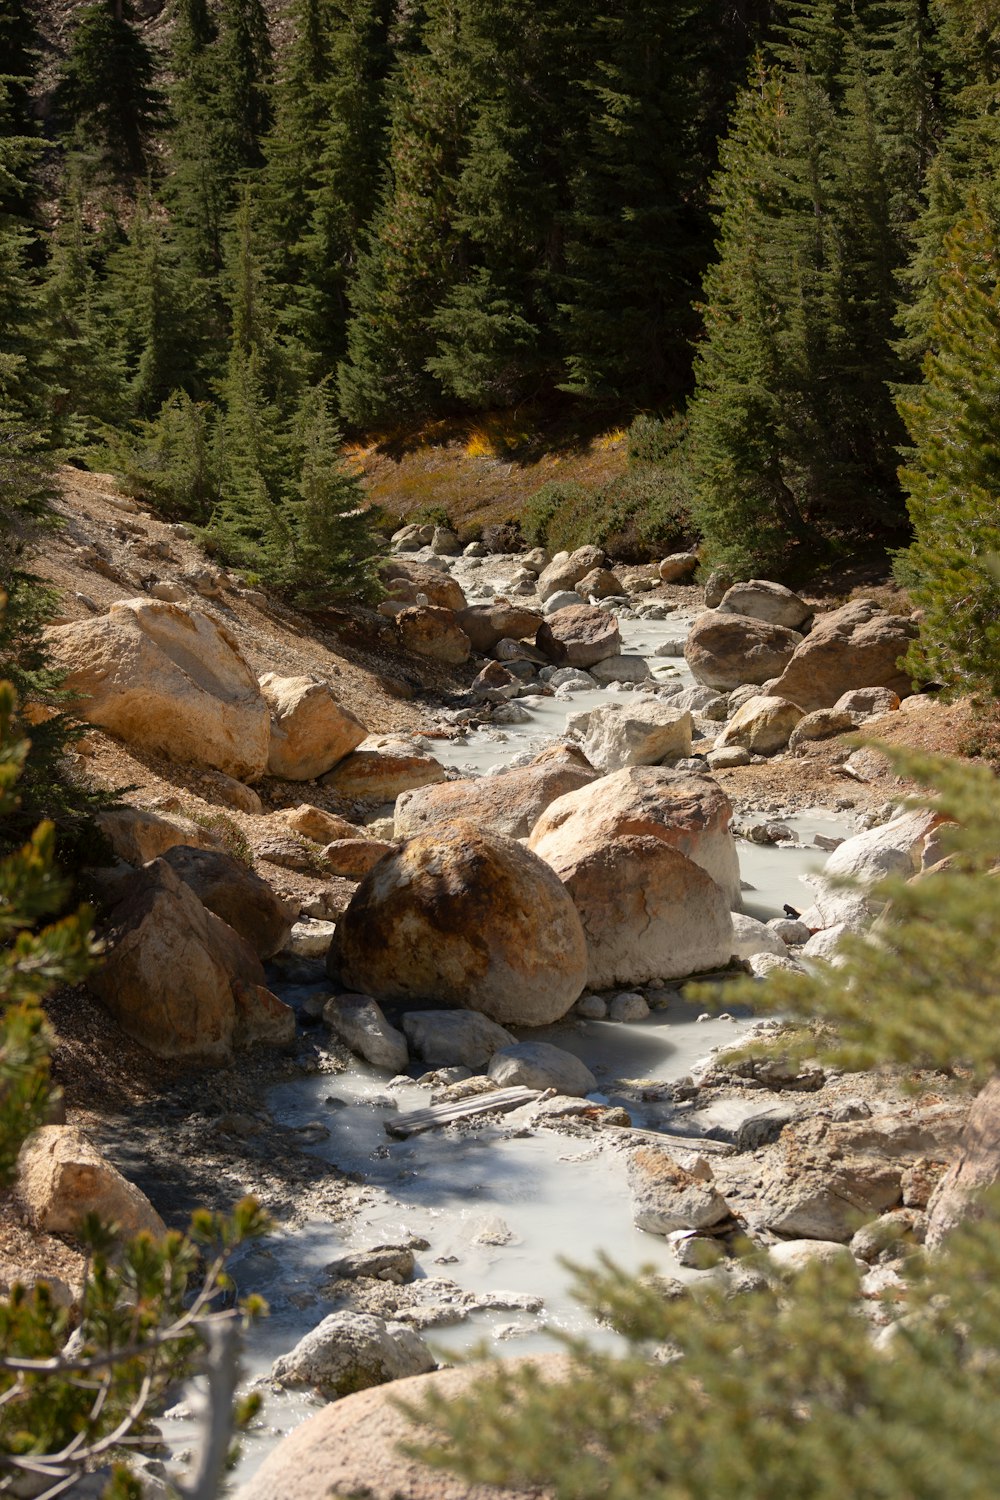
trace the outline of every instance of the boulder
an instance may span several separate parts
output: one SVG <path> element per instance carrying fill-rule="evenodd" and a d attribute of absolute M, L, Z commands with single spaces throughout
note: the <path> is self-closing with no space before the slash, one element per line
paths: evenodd
<path fill-rule="evenodd" d="M 533 767 L 554 764 L 579 767 L 585 769 L 594 769 L 582 749 L 576 744 L 564 741 L 552 743 L 533 757 L 530 763 Z"/>
<path fill-rule="evenodd" d="M 614 616 L 593 606 L 583 605 L 562 609 L 541 624 L 536 632 L 535 644 L 548 660 L 561 665 L 589 668 L 595 664 L 619 653 L 621 646 L 618 622 Z"/>
<path fill-rule="evenodd" d="M 661 979 L 682 977 L 728 963 L 732 947 L 731 898 L 739 899 L 735 850 L 728 827 L 729 805 L 717 786 L 694 777 L 677 778 L 675 787 L 633 784 L 628 779 L 658 774 L 643 768 L 621 773 L 556 801 L 543 815 L 531 836 L 530 847 L 549 863 L 566 885 L 580 913 L 588 949 L 587 987 L 635 986 Z M 725 892 L 697 861 L 700 853 L 727 883 Z"/>
<path fill-rule="evenodd" d="M 260 679 L 260 690 L 271 711 L 271 732 L 268 768 L 269 775 L 289 780 L 312 780 L 329 771 L 365 739 L 367 732 L 360 720 L 338 702 L 328 682 L 319 676 L 305 675 L 285 678 L 270 672 Z"/>
<path fill-rule="evenodd" d="M 584 546 L 569 555 L 559 554 L 544 568 L 538 577 L 537 591 L 543 602 L 558 592 L 574 590 L 577 582 L 595 569 L 603 569 L 606 563 L 605 554 L 598 547 Z"/>
<path fill-rule="evenodd" d="M 296 914 L 295 910 L 273 892 L 269 884 L 248 867 L 225 852 L 207 850 L 186 846 L 174 846 L 161 857 L 205 906 L 238 934 L 261 959 L 270 958 L 285 946 Z"/>
<path fill-rule="evenodd" d="M 327 844 L 336 840 L 352 840 L 364 837 L 363 830 L 345 819 L 312 804 L 301 804 L 295 808 L 284 810 L 276 815 L 276 820 L 295 833 L 318 844 Z"/>
<path fill-rule="evenodd" d="M 415 1054 L 432 1068 L 461 1066 L 476 1072 L 483 1070 L 496 1052 L 514 1043 L 516 1039 L 509 1031 L 477 1012 L 456 1010 L 426 1010 L 406 1013 L 402 1019 L 403 1030 Z"/>
<path fill-rule="evenodd" d="M 818 1239 L 793 1239 L 770 1246 L 767 1259 L 784 1275 L 794 1275 L 817 1262 L 840 1264 L 857 1268 L 855 1259 L 849 1247 L 840 1241 L 826 1241 Z"/>
<path fill-rule="evenodd" d="M 501 1088 L 520 1086 L 542 1090 L 553 1088 L 558 1094 L 573 1097 L 582 1097 L 597 1089 L 597 1080 L 581 1060 L 564 1049 L 542 1042 L 517 1042 L 493 1053 L 488 1068 L 488 1077 Z"/>
<path fill-rule="evenodd" d="M 684 655 L 692 674 L 698 682 L 722 690 L 731 690 L 746 684 L 760 685 L 778 676 L 790 661 L 802 638 L 798 633 L 787 628 L 749 617 L 714 610 L 704 612 L 695 619 L 685 643 Z"/>
<path fill-rule="evenodd" d="M 328 1404 L 285 1436 L 237 1495 L 235 1500 L 330 1500 L 333 1496 L 362 1495 L 368 1500 L 552 1500 L 539 1489 L 519 1487 L 516 1491 L 470 1481 L 405 1455 L 405 1444 L 433 1438 L 431 1433 L 416 1428 L 400 1408 L 399 1402 L 418 1403 L 432 1393 L 448 1399 L 466 1393 L 472 1384 L 494 1367 L 474 1363 L 359 1392 Z M 568 1372 L 568 1355 L 549 1355 L 537 1361 L 546 1378 L 563 1378 Z"/>
<path fill-rule="evenodd" d="M 638 655 L 616 655 L 594 663 L 590 670 L 597 683 L 602 685 L 611 682 L 628 682 L 635 683 L 648 680 L 652 675 L 646 659 Z"/>
<path fill-rule="evenodd" d="M 97 816 L 97 823 L 118 858 L 136 866 L 142 865 L 180 844 L 205 849 L 219 849 L 224 846 L 219 836 L 201 827 L 191 819 L 175 814 L 160 813 L 141 808 L 124 807 L 102 811 Z"/>
<path fill-rule="evenodd" d="M 743 747 L 737 746 L 729 746 L 711 751 L 706 758 L 709 768 L 713 770 L 730 769 L 745 765 L 750 763 L 751 756 L 749 751 Z"/>
<path fill-rule="evenodd" d="M 874 1156 L 817 1152 L 804 1158 L 796 1154 L 791 1140 L 786 1151 L 779 1151 L 774 1160 L 768 1159 L 763 1170 L 764 1223 L 771 1232 L 792 1240 L 808 1239 L 848 1244 L 861 1222 L 874 1218 L 901 1202 L 901 1168 L 898 1162 L 881 1160 Z"/>
<path fill-rule="evenodd" d="M 206 773 L 204 779 L 208 784 L 211 794 L 209 800 L 217 800 L 226 806 L 257 817 L 264 813 L 264 805 L 258 793 L 251 787 L 221 772 L 216 771 Z"/>
<path fill-rule="evenodd" d="M 399 551 L 416 551 L 430 544 L 434 531 L 433 525 L 427 524 L 410 523 L 405 525 L 392 534 L 390 544 Z"/>
<path fill-rule="evenodd" d="M 809 636 L 798 645 L 773 685 L 773 692 L 796 703 L 807 712 L 834 705 L 848 690 L 870 687 L 886 687 L 902 698 L 912 691 L 911 675 L 898 665 L 919 631 L 916 622 L 906 617 L 889 614 L 870 601 L 859 600 L 815 618 Z"/>
<path fill-rule="evenodd" d="M 472 605 L 459 612 L 458 623 L 471 642 L 472 650 L 480 654 L 487 654 L 493 650 L 500 640 L 533 637 L 542 622 L 542 617 L 537 611 L 513 604 L 502 598 L 496 598 L 488 603 Z"/>
<path fill-rule="evenodd" d="M 720 611 L 758 619 L 794 630 L 799 631 L 812 614 L 812 610 L 799 596 L 780 584 L 763 580 L 751 580 L 733 585 L 726 590 L 717 607 Z"/>
<path fill-rule="evenodd" d="M 203 1063 L 226 1063 L 234 1048 L 260 1041 L 284 1045 L 294 1040 L 294 1013 L 266 989 L 260 959 L 235 931 L 202 904 L 164 858 L 147 864 L 131 882 L 127 896 L 112 910 L 106 935 L 108 950 L 105 959 L 87 983 L 126 1032 L 154 1055 Z"/>
<path fill-rule="evenodd" d="M 658 569 L 660 581 L 674 584 L 691 581 L 698 565 L 699 559 L 697 552 L 671 554 L 660 562 Z"/>
<path fill-rule="evenodd" d="M 629 767 L 555 801 L 542 815 L 532 831 L 530 846 L 543 858 L 558 865 L 601 842 L 609 844 L 624 836 L 659 839 L 701 867 L 721 890 L 731 907 L 737 908 L 742 902 L 738 856 L 731 828 L 732 806 L 716 782 L 706 777 L 677 774 L 663 767 Z M 726 937 L 731 940 L 731 931 L 727 926 Z"/>
<path fill-rule="evenodd" d="M 390 599 L 409 605 L 421 603 L 420 596 L 430 605 L 460 612 L 466 608 L 467 600 L 458 582 L 444 570 L 445 566 L 394 558 L 379 565 L 379 573 Z"/>
<path fill-rule="evenodd" d="M 726 593 L 735 581 L 727 570 L 721 569 L 715 569 L 709 575 L 704 587 L 704 604 L 706 609 L 714 609 L 718 607 Z"/>
<path fill-rule="evenodd" d="M 604 772 L 613 772 L 629 766 L 654 765 L 666 760 L 690 756 L 692 745 L 692 722 L 690 712 L 676 709 L 672 703 L 651 698 L 626 705 L 611 703 L 570 715 L 567 720 L 567 732 L 579 735 L 585 755 L 596 768 Z"/>
<path fill-rule="evenodd" d="M 587 600 L 574 590 L 559 590 L 547 599 L 543 606 L 543 616 L 547 618 L 567 608 L 574 607 L 582 607 L 587 604 Z"/>
<path fill-rule="evenodd" d="M 331 1314 L 301 1339 L 289 1353 L 273 1361 L 271 1379 L 281 1386 L 309 1386 L 331 1401 L 358 1391 L 435 1369 L 436 1363 L 423 1339 L 410 1328 L 367 1314 L 343 1310 Z"/>
<path fill-rule="evenodd" d="M 63 685 L 72 696 L 72 712 L 132 744 L 171 759 L 216 768 L 238 779 L 255 779 L 267 769 L 270 734 L 269 713 L 256 679 L 233 636 L 218 620 L 196 607 L 142 598 L 113 603 L 106 615 L 52 628 L 46 633 L 53 662 L 65 673 Z"/>
<path fill-rule="evenodd" d="M 628 1183 L 631 1195 L 633 1219 L 637 1227 L 648 1232 L 665 1235 L 681 1230 L 710 1230 L 732 1217 L 729 1206 L 718 1190 L 709 1170 L 697 1175 L 683 1167 L 663 1148 L 651 1144 L 634 1149 L 628 1157 Z"/>
<path fill-rule="evenodd" d="M 396 803 L 394 829 L 396 838 L 408 838 L 460 820 L 470 821 L 478 828 L 516 838 L 527 837 L 545 808 L 557 798 L 597 780 L 597 771 L 580 765 L 550 761 L 543 764 L 512 768 L 495 775 L 468 781 L 447 782 L 402 794 Z"/>
<path fill-rule="evenodd" d="M 429 605 L 416 605 L 405 609 L 395 617 L 402 649 L 445 665 L 461 665 L 468 660 L 471 650 L 469 638 L 459 626 L 456 613 L 450 609 Z"/>
<path fill-rule="evenodd" d="M 833 707 L 833 711 L 865 716 L 874 716 L 898 710 L 900 706 L 900 696 L 889 688 L 879 687 L 853 689 L 841 695 Z"/>
<path fill-rule="evenodd" d="M 793 731 L 803 716 L 803 711 L 795 704 L 781 697 L 761 695 L 751 698 L 739 708 L 716 739 L 714 748 L 720 749 L 733 745 L 741 746 L 754 754 L 772 755 L 785 748 Z"/>
<path fill-rule="evenodd" d="M 814 905 L 801 915 L 810 929 L 826 928 L 845 923 L 855 931 L 867 926 L 883 907 L 884 902 L 872 894 L 871 889 L 876 883 L 890 876 L 906 878 L 920 871 L 924 847 L 929 836 L 942 820 L 940 815 L 926 809 L 905 813 L 883 824 L 847 839 L 830 855 L 819 875 L 809 879 L 817 893 Z M 844 888 L 842 881 L 853 882 Z"/>
<path fill-rule="evenodd" d="M 979 1217 L 982 1212 L 975 1200 L 1000 1181 L 1000 1077 L 994 1076 L 987 1082 L 974 1101 L 961 1139 L 959 1153 L 933 1192 L 928 1205 L 927 1244 L 930 1249 L 938 1248 L 961 1222 L 971 1216 Z"/>
<path fill-rule="evenodd" d="M 340 994 L 327 1001 L 323 1010 L 323 1020 L 334 1034 L 353 1052 L 373 1066 L 389 1069 L 394 1075 L 404 1073 L 410 1060 L 405 1036 L 389 1023 L 377 1002 L 368 995 Z"/>
<path fill-rule="evenodd" d="M 430 546 L 433 553 L 440 556 L 451 556 L 456 555 L 462 550 L 457 534 L 449 528 L 444 526 L 436 526 L 433 531 Z"/>
<path fill-rule="evenodd" d="M 87 1213 L 96 1213 L 104 1223 L 113 1223 L 125 1238 L 145 1231 L 159 1238 L 166 1233 L 166 1226 L 143 1192 L 114 1168 L 74 1125 L 45 1125 L 31 1133 L 22 1145 L 17 1159 L 16 1196 L 35 1230 L 40 1232 L 74 1234 Z"/>
<path fill-rule="evenodd" d="M 363 746 L 347 757 L 322 779 L 323 786 L 331 789 L 339 796 L 349 800 L 358 799 L 382 803 L 394 801 L 402 792 L 446 780 L 445 768 L 432 756 L 403 741 L 386 738 L 363 742 Z"/>
<path fill-rule="evenodd" d="M 746 914 L 734 912 L 732 916 L 733 930 L 732 957 L 747 959 L 758 953 L 767 953 L 782 957 L 788 957 L 787 946 L 780 936 L 766 924 Z"/>
<path fill-rule="evenodd" d="M 359 837 L 360 838 L 333 840 L 322 849 L 322 858 L 331 874 L 350 880 L 358 881 L 364 877 L 384 855 L 392 851 L 394 844 L 381 840 Z"/>
<path fill-rule="evenodd" d="M 704 685 L 697 685 L 680 689 L 670 694 L 669 701 L 673 708 L 689 710 L 693 713 L 703 714 L 706 709 L 721 702 L 726 704 L 727 698 L 715 689 Z"/>
<path fill-rule="evenodd" d="M 384 858 L 363 880 L 338 925 L 328 960 L 330 970 L 354 990 L 386 999 L 428 999 L 476 1010 L 503 1024 L 545 1025 L 563 1017 L 580 994 L 587 969 L 587 948 L 573 901 L 549 866 L 514 841 L 459 822 L 413 838 L 400 850 Z"/>
<path fill-rule="evenodd" d="M 470 691 L 475 697 L 494 702 L 516 697 L 520 691 L 521 681 L 510 668 L 498 661 L 490 661 L 478 674 L 471 685 Z"/>
<path fill-rule="evenodd" d="M 598 567 L 591 570 L 576 582 L 575 588 L 586 599 L 602 599 L 610 597 L 623 597 L 626 593 L 624 586 L 615 574 L 607 568 Z"/>
<path fill-rule="evenodd" d="M 813 741 L 821 741 L 849 731 L 856 727 L 859 718 L 858 714 L 832 708 L 814 710 L 800 718 L 793 729 L 788 742 L 789 749 L 796 750 L 800 745 Z"/>
<path fill-rule="evenodd" d="M 607 1007 L 608 1020 L 624 1024 L 637 1022 L 646 1019 L 650 1013 L 650 1007 L 644 996 L 638 992 L 623 992 L 613 997 Z"/>

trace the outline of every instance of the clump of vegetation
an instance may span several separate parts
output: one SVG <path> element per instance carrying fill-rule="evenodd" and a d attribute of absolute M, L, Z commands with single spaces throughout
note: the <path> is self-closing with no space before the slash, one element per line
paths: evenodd
<path fill-rule="evenodd" d="M 199 811 L 190 814 L 191 820 L 206 831 L 215 835 L 221 839 L 227 852 L 235 859 L 248 868 L 253 867 L 253 851 L 248 839 L 239 824 L 230 816 L 224 812 L 203 813 Z"/>
<path fill-rule="evenodd" d="M 530 497 L 523 510 L 520 523 L 529 541 L 555 552 L 591 544 L 603 547 L 610 555 L 623 561 L 640 562 L 677 548 L 691 536 L 691 486 L 685 442 L 686 430 L 683 418 L 662 419 L 643 414 L 635 419 L 627 434 L 628 465 L 624 473 L 600 486 L 589 486 L 576 481 L 549 481 Z"/>

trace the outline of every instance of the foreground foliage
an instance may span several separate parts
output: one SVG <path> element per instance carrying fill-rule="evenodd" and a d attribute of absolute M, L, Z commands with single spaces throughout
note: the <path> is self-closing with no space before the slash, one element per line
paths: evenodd
<path fill-rule="evenodd" d="M 446 1444 L 418 1449 L 422 1457 L 483 1482 L 544 1486 L 560 1500 L 636 1500 L 653 1495 L 679 1500 L 717 1500 L 720 1495 L 872 1500 L 978 1500 L 995 1488 L 996 1426 L 1000 1413 L 995 1354 L 1000 1344 L 1000 1194 L 994 1189 L 934 1257 L 914 1249 L 909 1260 L 907 1310 L 888 1335 L 875 1336 L 856 1272 L 849 1263 L 814 1263 L 787 1283 L 776 1278 L 763 1257 L 743 1261 L 741 1293 L 710 1285 L 668 1301 L 652 1280 L 630 1278 L 609 1263 L 576 1275 L 580 1298 L 628 1341 L 625 1355 L 604 1353 L 570 1340 L 574 1368 L 563 1382 L 501 1368 L 464 1399 L 423 1403 L 418 1414 L 436 1424 Z M 950 835 L 950 870 L 911 883 L 886 882 L 887 913 L 870 936 L 845 943 L 846 962 L 813 978 L 775 977 L 767 986 L 767 1009 L 796 1012 L 829 1028 L 831 1056 L 854 1067 L 892 1061 L 951 1071 L 957 1063 L 983 1078 L 999 1068 L 1000 914 L 993 873 L 1000 834 L 996 779 L 986 768 L 898 755 L 897 769 L 932 786 L 938 810 L 959 820 Z"/>

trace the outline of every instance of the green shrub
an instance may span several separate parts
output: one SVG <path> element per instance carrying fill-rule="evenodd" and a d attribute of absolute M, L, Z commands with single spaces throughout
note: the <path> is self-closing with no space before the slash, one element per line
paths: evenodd
<path fill-rule="evenodd" d="M 210 813 L 192 812 L 190 816 L 192 821 L 208 832 L 216 835 L 221 839 L 227 852 L 235 859 L 250 869 L 253 864 L 253 851 L 248 839 L 237 822 L 227 814 L 222 812 Z"/>
<path fill-rule="evenodd" d="M 207 522 L 218 497 L 218 479 L 213 453 L 212 407 L 194 402 L 181 390 L 169 397 L 154 420 L 142 424 L 137 435 L 119 441 L 116 453 L 117 466 L 121 469 L 126 488 L 132 493 L 148 497 L 162 514 L 202 524 Z"/>
<path fill-rule="evenodd" d="M 525 538 L 531 545 L 548 547 L 553 551 L 560 549 L 551 543 L 551 529 L 556 519 L 561 513 L 587 503 L 590 493 L 584 484 L 574 481 L 548 481 L 530 496 L 523 509 L 520 521 L 520 526 Z"/>
<path fill-rule="evenodd" d="M 688 435 L 686 417 L 680 413 L 665 418 L 646 413 L 641 413 L 634 418 L 627 432 L 627 454 L 629 461 L 643 461 L 657 463 L 668 461 Z"/>

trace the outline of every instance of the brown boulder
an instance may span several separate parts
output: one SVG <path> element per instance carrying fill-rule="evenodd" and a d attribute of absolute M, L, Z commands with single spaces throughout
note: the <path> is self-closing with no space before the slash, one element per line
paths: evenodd
<path fill-rule="evenodd" d="M 405 609 L 395 618 L 402 648 L 445 665 L 461 665 L 468 660 L 471 650 L 470 639 L 460 627 L 456 613 L 449 609 L 431 605 L 417 605 Z"/>
<path fill-rule="evenodd" d="M 261 692 L 271 711 L 271 733 L 268 767 L 269 775 L 289 780 L 313 780 L 331 769 L 365 739 L 367 731 L 359 719 L 337 701 L 328 682 L 314 675 L 282 677 L 270 672 L 260 679 Z"/>
<path fill-rule="evenodd" d="M 471 821 L 477 828 L 514 838 L 527 837 L 543 810 L 558 797 L 596 780 L 597 772 L 578 766 L 551 762 L 547 764 L 513 768 L 499 774 L 468 781 L 449 782 L 402 794 L 396 803 L 394 832 L 397 837 L 411 837 L 460 820 Z"/>
<path fill-rule="evenodd" d="M 476 1010 L 503 1024 L 545 1025 L 563 1017 L 580 994 L 587 969 L 586 946 L 574 904 L 549 866 L 512 840 L 479 830 L 468 823 L 457 823 L 411 839 L 402 849 L 384 858 L 362 882 L 337 927 L 328 958 L 329 972 L 352 990 L 380 998 L 427 999 Z"/>
<path fill-rule="evenodd" d="M 276 815 L 276 819 L 292 831 L 318 844 L 326 844 L 336 840 L 353 840 L 365 837 L 363 830 L 343 818 L 311 804 L 302 804 Z"/>
<path fill-rule="evenodd" d="M 699 560 L 697 552 L 671 554 L 660 562 L 658 569 L 660 580 L 667 583 L 679 583 L 689 581 L 697 568 Z"/>
<path fill-rule="evenodd" d="M 418 595 L 423 595 L 429 604 L 455 611 L 466 609 L 467 600 L 459 584 L 448 572 L 428 564 L 393 557 L 380 565 L 379 571 L 390 598 L 408 605 L 418 604 Z"/>
<path fill-rule="evenodd" d="M 322 785 L 344 798 L 386 802 L 392 801 L 404 791 L 446 780 L 445 768 L 432 756 L 403 741 L 386 738 L 377 738 L 367 742 L 322 779 Z"/>
<path fill-rule="evenodd" d="M 549 1500 L 545 1492 L 533 1488 L 512 1490 L 471 1482 L 406 1456 L 401 1447 L 428 1435 L 413 1426 L 397 1403 L 415 1403 L 433 1392 L 450 1399 L 466 1392 L 473 1382 L 490 1371 L 487 1365 L 469 1365 L 408 1378 L 354 1394 L 328 1404 L 286 1436 L 237 1495 L 235 1500 L 331 1500 L 334 1496 L 363 1495 L 366 1500 Z M 562 1379 L 569 1374 L 569 1359 L 563 1354 L 530 1359 L 547 1381 Z"/>
<path fill-rule="evenodd" d="M 104 1223 L 114 1223 L 125 1237 L 147 1232 L 159 1238 L 166 1233 L 166 1226 L 143 1192 L 112 1166 L 75 1126 L 50 1124 L 34 1131 L 23 1143 L 17 1161 L 16 1195 L 36 1231 L 73 1234 L 88 1213 L 96 1213 Z"/>
<path fill-rule="evenodd" d="M 65 673 L 64 686 L 73 696 L 72 711 L 88 722 L 101 726 L 126 741 L 174 760 L 216 768 L 238 779 L 259 777 L 267 767 L 270 733 L 269 716 L 256 679 L 233 636 L 219 621 L 196 607 L 141 598 L 114 603 L 106 615 L 53 628 L 46 633 L 53 660 Z"/>
<path fill-rule="evenodd" d="M 333 840 L 322 850 L 322 858 L 332 874 L 349 880 L 360 881 L 384 855 L 392 851 L 393 845 L 382 840 L 367 838 Z"/>
<path fill-rule="evenodd" d="M 752 697 L 739 707 L 715 741 L 715 750 L 731 746 L 742 746 L 752 753 L 766 755 L 773 754 L 784 749 L 796 727 L 803 718 L 803 712 L 797 705 L 781 697 L 764 694 Z"/>
<path fill-rule="evenodd" d="M 538 628 L 535 639 L 536 646 L 550 662 L 562 665 L 586 668 L 619 653 L 621 646 L 618 622 L 614 616 L 593 606 L 577 605 L 560 610 Z"/>
<path fill-rule="evenodd" d="M 773 686 L 773 692 L 798 704 L 805 712 L 832 706 L 846 693 L 857 688 L 884 687 L 903 697 L 913 692 L 910 675 L 898 665 L 918 633 L 915 621 L 883 611 L 870 601 L 859 600 L 816 618 L 809 635 L 796 648 Z"/>
<path fill-rule="evenodd" d="M 294 1039 L 294 1013 L 266 989 L 260 959 L 236 932 L 206 907 L 163 858 L 146 865 L 130 884 L 128 894 L 112 911 L 107 932 L 108 953 L 88 985 L 127 1033 L 155 1055 L 207 1063 L 227 1062 L 233 1048 L 259 1041 L 284 1044 Z"/>
<path fill-rule="evenodd" d="M 685 643 L 684 656 L 697 682 L 722 690 L 731 690 L 746 684 L 760 685 L 779 675 L 789 662 L 802 637 L 795 631 L 755 618 L 713 610 L 704 612 L 696 618 Z M 782 696 L 792 696 L 782 691 Z"/>
<path fill-rule="evenodd" d="M 484 655 L 490 653 L 502 639 L 517 639 L 534 635 L 542 621 L 542 616 L 536 611 L 512 604 L 502 598 L 497 598 L 489 603 L 474 605 L 462 610 L 457 617 L 459 625 L 469 638 L 474 652 Z"/>
<path fill-rule="evenodd" d="M 115 854 L 127 863 L 138 866 L 158 857 L 177 845 L 185 845 L 205 849 L 220 849 L 224 847 L 221 838 L 188 818 L 175 814 L 158 813 L 142 808 L 123 807 L 98 813 L 97 821 L 102 833 L 107 837 Z"/>
<path fill-rule="evenodd" d="M 624 595 L 626 591 L 622 583 L 612 571 L 606 568 L 595 568 L 579 579 L 575 587 L 582 597 L 601 599 Z"/>
<path fill-rule="evenodd" d="M 679 977 L 728 963 L 732 948 L 731 906 L 740 902 L 739 872 L 735 846 L 729 827 L 731 807 L 718 785 L 705 778 L 678 776 L 655 766 L 622 770 L 551 804 L 535 827 L 528 845 L 562 878 L 579 911 L 588 945 L 588 988 L 628 985 Z"/>
<path fill-rule="evenodd" d="M 827 708 L 814 711 L 801 717 L 792 732 L 788 742 L 790 749 L 795 750 L 799 745 L 812 741 L 821 741 L 848 732 L 856 727 L 861 715 L 832 708 Z"/>
<path fill-rule="evenodd" d="M 593 570 L 604 568 L 607 560 L 603 551 L 595 546 L 587 545 L 575 550 L 570 556 L 557 557 L 544 567 L 537 580 L 537 591 L 543 602 L 559 592 L 573 590 L 577 582 Z"/>
<path fill-rule="evenodd" d="M 269 884 L 250 869 L 227 853 L 177 845 L 164 853 L 163 858 L 206 907 L 236 932 L 261 959 L 267 959 L 282 949 L 287 941 L 296 913 L 273 892 Z"/>
<path fill-rule="evenodd" d="M 962 1135 L 959 1154 L 933 1192 L 928 1207 L 927 1246 L 936 1249 L 965 1218 L 978 1215 L 975 1199 L 1000 1181 L 1000 1077 L 994 1076 L 989 1080 L 975 1099 Z"/>
<path fill-rule="evenodd" d="M 700 866 L 722 890 L 733 908 L 741 904 L 740 874 L 737 851 L 731 829 L 732 807 L 723 790 L 710 778 L 680 774 L 658 766 L 628 767 L 554 801 L 542 814 L 533 829 L 529 846 L 544 859 L 580 841 L 609 844 L 624 836 L 659 839 Z"/>

